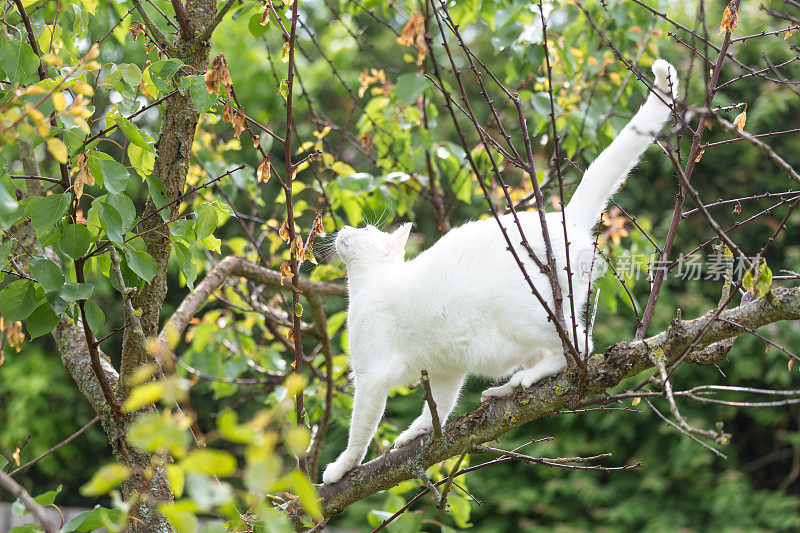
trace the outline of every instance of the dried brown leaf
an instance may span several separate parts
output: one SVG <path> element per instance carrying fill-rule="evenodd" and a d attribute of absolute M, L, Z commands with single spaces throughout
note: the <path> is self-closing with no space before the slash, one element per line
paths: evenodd
<path fill-rule="evenodd" d="M 234 129 L 234 137 L 238 140 L 245 126 L 245 121 L 246 119 L 245 114 L 242 109 L 238 108 L 232 120 L 232 124 Z"/>
<path fill-rule="evenodd" d="M 290 239 L 290 237 L 288 225 L 288 219 L 284 221 L 279 230 L 279 235 L 280 237 L 284 242 L 289 243 Z"/>
<path fill-rule="evenodd" d="M 229 99 L 229 101 L 226 101 L 223 111 L 222 118 L 223 122 L 232 122 L 234 115 L 234 111 L 232 106 Z"/>
<path fill-rule="evenodd" d="M 270 0 L 267 0 L 265 3 L 264 9 L 260 23 L 261 26 L 267 26 L 269 22 L 270 11 L 270 7 L 271 3 Z"/>
<path fill-rule="evenodd" d="M 291 271 L 291 267 L 288 261 L 284 261 L 280 266 L 281 277 L 280 282 L 282 286 L 285 280 L 292 277 L 293 275 Z"/>
<path fill-rule="evenodd" d="M 724 11 L 720 26 L 718 31 L 718 35 L 724 32 L 732 34 L 735 28 L 738 14 L 737 11 L 737 0 L 731 0 Z"/>
<path fill-rule="evenodd" d="M 425 20 L 423 16 L 415 11 L 411 16 L 406 24 L 401 31 L 401 35 L 397 38 L 397 42 L 402 45 L 408 46 L 412 46 L 417 49 L 418 54 L 417 61 L 417 65 L 421 65 L 428 50 L 425 38 Z"/>
<path fill-rule="evenodd" d="M 221 85 L 228 88 L 232 83 L 226 60 L 223 54 L 220 54 L 213 59 L 210 67 L 205 74 L 205 80 L 207 89 L 209 93 L 218 93 Z"/>
<path fill-rule="evenodd" d="M 271 174 L 271 164 L 268 156 L 261 164 L 258 168 L 257 173 L 257 177 L 258 183 L 266 183 L 269 181 Z"/>

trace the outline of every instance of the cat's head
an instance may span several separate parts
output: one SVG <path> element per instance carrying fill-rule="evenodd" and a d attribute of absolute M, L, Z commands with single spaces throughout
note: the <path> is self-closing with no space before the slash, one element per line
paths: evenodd
<path fill-rule="evenodd" d="M 335 240 L 336 251 L 348 268 L 368 266 L 382 264 L 399 263 L 403 261 L 405 252 L 404 248 L 409 236 L 412 224 L 406 223 L 390 233 L 384 232 L 373 226 L 367 226 L 363 228 L 355 228 L 345 225 L 337 234 Z"/>

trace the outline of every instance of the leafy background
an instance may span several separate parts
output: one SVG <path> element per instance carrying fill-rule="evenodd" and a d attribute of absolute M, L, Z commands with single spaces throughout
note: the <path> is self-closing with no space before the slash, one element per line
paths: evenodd
<path fill-rule="evenodd" d="M 720 420 L 734 436 L 723 461 L 665 426 L 645 405 L 639 413 L 595 412 L 540 420 L 507 434 L 501 443 L 508 448 L 551 434 L 555 439 L 527 449 L 532 454 L 567 456 L 612 452 L 612 464 L 644 463 L 643 469 L 619 473 L 576 471 L 510 463 L 471 473 L 462 483 L 481 505 L 455 490 L 447 514 L 425 500 L 389 527 L 390 531 L 439 531 L 472 527 L 479 531 L 665 530 L 792 531 L 800 527 L 797 474 L 800 467 L 800 410 L 795 406 L 768 411 L 686 404 L 681 406 L 689 419 L 708 425 Z M 397 36 L 353 3 L 310 0 L 301 4 L 297 134 L 306 151 L 315 148 L 326 153 L 297 177 L 295 210 L 302 228 L 309 227 L 325 193 L 334 210 L 323 219 L 328 232 L 343 224 L 415 222 L 409 256 L 433 244 L 442 222 L 419 190 L 432 179 L 425 155 L 433 158 L 435 184 L 449 195 L 452 225 L 483 216 L 487 207 L 463 163 L 463 153 L 440 96 L 419 72 L 416 49 L 398 44 Z M 572 2 L 554 2 L 548 18 L 560 128 L 567 132 L 563 150 L 583 168 L 613 137 L 643 98 L 643 87 L 631 82 L 623 91 L 609 120 L 599 126 L 626 74 Z M 94 416 L 64 368 L 48 335 L 10 350 L 7 339 L 0 374 L 0 449 L 12 450 L 30 435 L 23 459 L 44 452 Z M 550 147 L 540 21 L 528 1 L 473 0 L 453 4 L 452 12 L 474 52 L 508 86 L 521 92 L 536 149 L 537 168 L 545 169 Z M 66 56 L 79 57 L 111 29 L 98 60 L 116 65 L 103 70 L 89 110 L 92 114 L 129 113 L 140 82 L 153 99 L 167 91 L 174 65 L 161 61 L 130 35 L 132 16 L 116 22 L 133 6 L 129 3 L 64 2 L 57 29 Z M 275 268 L 287 255 L 279 236 L 282 193 L 275 181 L 259 185 L 253 176 L 261 161 L 246 134 L 237 139 L 197 76 L 186 82 L 197 107 L 212 106 L 197 131 L 188 183 L 199 184 L 245 162 L 246 167 L 220 183 L 240 211 L 258 213 L 265 255 Z M 225 53 L 238 100 L 253 119 L 279 128 L 284 115 L 282 39 L 273 22 L 261 26 L 263 3 L 243 1 L 215 33 L 212 54 Z M 256 312 L 234 312 L 217 300 L 190 330 L 181 358 L 206 374 L 228 378 L 249 376 L 248 359 L 270 370 L 287 369 L 285 349 L 258 326 Z M 180 240 L 170 265 L 167 317 L 208 267 L 207 253 L 254 255 L 221 195 L 207 191 L 184 204 L 195 209 L 192 231 L 203 243 Z M 124 193 L 125 208 L 141 215 L 149 183 L 140 178 L 159 128 L 160 114 L 152 109 L 135 120 L 135 131 L 114 132 L 101 146 L 104 183 L 86 187 L 85 217 L 100 221 L 100 195 Z M 705 152 L 695 176 L 707 201 L 787 189 L 785 178 L 752 148 L 734 144 Z M 633 2 L 586 2 L 587 9 L 628 58 L 642 46 L 641 68 L 664 56 L 685 72 L 687 52 L 666 34 L 673 29 Z M 111 460 L 110 448 L 98 426 L 16 478 L 39 493 L 63 485 L 58 504 L 90 506 L 98 501 L 79 492 L 98 465 Z M 701 383 L 724 383 L 789 388 L 798 384 L 783 355 L 753 337 L 738 340 L 729 359 L 717 369 L 684 366 L 675 378 L 677 387 Z M 667 160 L 651 149 L 616 199 L 661 241 L 665 237 L 677 183 Z M 785 89 L 751 77 L 724 90 L 714 102 L 720 106 L 746 102 L 748 132 L 796 128 L 800 99 Z M 264 408 L 275 409 L 281 394 L 261 394 L 253 387 L 201 381 L 191 385 L 191 399 L 202 429 L 210 432 L 220 411 L 232 407 L 244 420 Z M 684 317 L 694 317 L 716 304 L 721 283 L 668 278 L 649 331 L 660 331 L 681 307 Z M 606 276 L 594 334 L 597 349 L 633 337 L 634 314 L 613 278 Z M 416 493 L 417 482 L 406 482 L 393 490 L 356 503 L 332 524 L 355 531 L 367 531 Z M 420 392 L 403 389 L 393 395 L 375 443 L 385 449 L 422 406 Z M 739 60 L 756 64 L 763 53 L 775 64 L 794 56 L 796 37 L 757 40 L 735 48 Z M 4 32 L 0 67 L 9 79 L 32 83 L 35 67 L 14 35 Z M 800 235 L 797 212 L 766 258 L 773 271 L 798 268 Z M 103 265 L 92 266 L 93 302 L 106 313 L 98 337 L 123 324 L 112 283 L 101 283 Z M 334 406 L 335 423 L 321 458 L 324 465 L 345 445 L 351 398 L 338 392 Z M 327 302 L 338 380 L 346 378 L 346 332 L 342 329 L 344 301 Z M 362 2 L 399 31 L 420 6 L 410 1 L 395 2 L 396 9 L 376 0 Z M 780 212 L 737 230 L 736 237 L 749 253 L 773 231 Z M 703 220 L 695 215 L 682 223 L 675 249 L 687 251 L 711 236 Z M 779 27 L 753 5 L 742 5 L 737 33 L 743 35 Z M 606 245 L 613 259 L 625 252 L 652 253 L 651 245 L 629 225 L 630 234 Z M 334 259 L 324 260 L 326 240 L 317 249 L 320 267 L 307 263 L 303 273 L 315 279 L 339 279 L 343 273 Z M 662 1 L 648 3 L 693 28 L 699 15 L 694 6 Z M 797 324 L 775 324 L 761 333 L 790 348 L 800 341 Z M 473 377 L 465 387 L 456 415 L 476 406 L 487 383 Z M 44 22 L 54 18 L 55 4 L 41 2 L 31 8 L 40 40 L 50 38 Z M 763 203 L 743 202 L 739 214 L 722 207 L 715 213 L 724 226 L 764 209 Z M 792 164 L 800 164 L 795 135 L 771 138 L 770 144 Z M 128 250 L 125 273 L 147 279 L 151 265 L 133 249 Z M 311 421 L 322 415 L 323 385 L 312 381 L 306 392 Z M 466 86 L 481 124 L 492 121 L 473 80 Z M 514 168 L 504 171 L 517 199 L 525 193 L 525 178 Z M 57 175 L 57 151 L 41 149 L 43 175 Z M 263 134 L 260 143 L 280 168 L 282 147 Z M 0 158 L 14 174 L 17 146 L 3 142 Z M 631 285 L 640 309 L 646 300 L 648 284 L 642 278 Z M 720 19 L 724 2 L 706 3 L 708 26 Z M 696 65 L 689 97 L 702 94 L 702 77 Z M 122 339 L 112 336 L 104 346 L 113 359 Z M 577 170 L 564 172 L 569 191 L 578 177 Z M 721 79 L 737 77 L 739 70 L 728 65 Z M 499 105 L 504 117 L 513 117 L 513 105 Z M 712 130 L 708 140 L 726 139 L 724 132 Z M 224 295 L 235 304 L 242 302 L 229 288 Z M 345 128 L 324 132 L 326 122 Z M 472 454 L 471 465 L 490 458 Z M 786 77 L 800 77 L 795 63 Z M 237 353 L 228 349 L 232 342 L 244 347 Z M 167 13 L 171 4 L 158 2 Z"/>

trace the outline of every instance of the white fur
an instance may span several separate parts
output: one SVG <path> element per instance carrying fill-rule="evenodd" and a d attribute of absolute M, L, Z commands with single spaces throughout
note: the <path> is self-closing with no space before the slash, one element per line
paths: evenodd
<path fill-rule="evenodd" d="M 363 229 L 343 228 L 336 237 L 336 250 L 347 265 L 349 300 L 348 318 L 350 350 L 355 378 L 354 405 L 347 449 L 323 471 L 323 483 L 333 483 L 362 461 L 384 411 L 387 395 L 393 387 L 414 382 L 426 368 L 441 422 L 445 421 L 455 405 L 466 374 L 500 378 L 521 367 L 505 385 L 486 390 L 483 397 L 506 396 L 517 386 L 529 386 L 564 369 L 566 362 L 559 337 L 510 254 L 495 219 L 486 219 L 457 227 L 411 261 L 404 261 L 404 247 L 412 225 L 405 224 L 390 234 L 369 226 Z M 589 281 L 588 271 L 593 251 L 592 229 L 608 201 L 669 116 L 670 92 L 677 95 L 677 79 L 673 66 L 660 59 L 652 66 L 660 96 L 653 93 L 611 145 L 593 162 L 565 210 L 570 243 L 569 251 L 573 275 L 572 283 L 581 349 L 584 336 L 582 318 Z M 537 289 L 553 310 L 550 284 L 519 244 L 522 238 L 510 214 L 500 219 Z M 547 213 L 547 221 L 563 294 L 567 293 L 568 283 L 564 265 L 565 252 L 561 213 Z M 545 258 L 538 213 L 532 212 L 518 213 L 526 238 L 539 258 Z M 402 445 L 431 429 L 431 416 L 426 402 L 421 415 L 396 439 L 395 446 Z M 568 324 L 572 323 L 568 305 L 564 305 Z"/>

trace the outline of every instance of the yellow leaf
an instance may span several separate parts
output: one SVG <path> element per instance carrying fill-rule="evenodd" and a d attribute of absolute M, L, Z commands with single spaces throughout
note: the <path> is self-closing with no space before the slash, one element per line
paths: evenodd
<path fill-rule="evenodd" d="M 77 93 L 89 97 L 94 94 L 94 90 L 92 86 L 84 82 L 77 82 L 72 85 L 71 89 Z"/>
<path fill-rule="evenodd" d="M 705 150 L 705 145 L 704 148 L 703 146 L 695 159 L 695 163 L 698 163 L 701 159 L 703 155 Z"/>
<path fill-rule="evenodd" d="M 135 387 L 131 392 L 123 407 L 126 412 L 131 412 L 151 404 L 157 401 L 162 397 L 164 390 L 164 381 L 155 381 L 146 383 Z"/>
<path fill-rule="evenodd" d="M 59 66 L 63 65 L 63 59 L 56 55 L 51 53 L 47 53 L 41 58 L 50 65 Z"/>
<path fill-rule="evenodd" d="M 742 112 L 734 119 L 733 124 L 737 126 L 740 132 L 743 130 L 745 125 L 747 116 L 746 111 L 746 107 L 745 110 Z"/>
<path fill-rule="evenodd" d="M 284 99 L 284 100 L 288 99 L 288 80 L 284 78 L 280 82 L 279 88 L 279 92 Z"/>
<path fill-rule="evenodd" d="M 281 52 L 281 61 L 286 64 L 289 60 L 290 52 L 290 45 L 289 41 L 286 41 L 283 45 Z"/>
<path fill-rule="evenodd" d="M 85 496 L 98 496 L 106 493 L 127 478 L 130 474 L 130 468 L 117 463 L 113 463 L 104 466 L 97 471 L 87 483 L 80 488 L 80 493 Z"/>
<path fill-rule="evenodd" d="M 222 477 L 229 476 L 235 472 L 237 465 L 236 459 L 230 452 L 209 448 L 202 448 L 192 451 L 186 458 L 180 462 L 180 466 L 184 471 L 200 473 Z"/>
<path fill-rule="evenodd" d="M 315 131 L 314 134 L 315 137 L 320 140 L 326 136 L 331 130 L 331 126 L 325 126 L 321 132 Z"/>
<path fill-rule="evenodd" d="M 56 110 L 61 111 L 65 109 L 66 105 L 66 98 L 64 94 L 60 92 L 55 92 L 52 96 L 53 103 Z"/>
<path fill-rule="evenodd" d="M 310 432 L 305 426 L 292 426 L 285 432 L 285 442 L 288 449 L 295 457 L 300 457 L 304 456 L 310 441 Z"/>
<path fill-rule="evenodd" d="M 635 397 L 632 402 L 632 406 L 634 406 L 638 405 L 641 401 L 641 397 Z"/>
<path fill-rule="evenodd" d="M 59 163 L 66 164 L 68 159 L 68 150 L 65 144 L 61 139 L 57 138 L 47 139 L 47 146 L 48 150 Z"/>
<path fill-rule="evenodd" d="M 97 7 L 98 1 L 96 0 L 82 0 L 82 3 L 85 8 L 90 14 L 94 15 Z"/>
<path fill-rule="evenodd" d="M 173 464 L 168 464 L 166 467 L 167 475 L 170 486 L 175 497 L 179 498 L 182 496 L 185 482 L 184 470 L 180 466 Z"/>
<path fill-rule="evenodd" d="M 786 40 L 790 37 L 792 36 L 792 32 L 789 28 L 786 33 L 784 37 L 784 40 Z"/>

